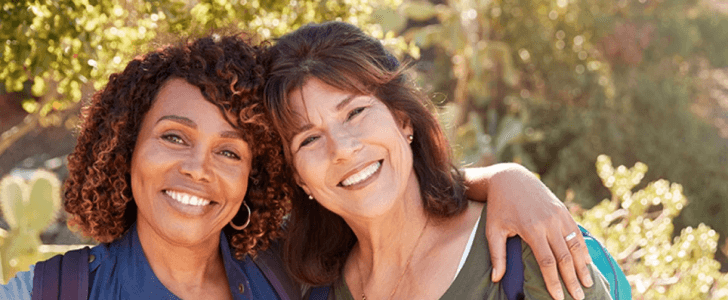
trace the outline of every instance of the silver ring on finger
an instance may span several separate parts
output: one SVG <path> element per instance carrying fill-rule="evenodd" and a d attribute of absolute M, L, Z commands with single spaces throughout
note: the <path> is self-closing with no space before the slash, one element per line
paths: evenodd
<path fill-rule="evenodd" d="M 576 232 L 572 232 L 565 237 L 565 241 L 567 242 L 573 239 L 577 236 L 577 233 Z"/>

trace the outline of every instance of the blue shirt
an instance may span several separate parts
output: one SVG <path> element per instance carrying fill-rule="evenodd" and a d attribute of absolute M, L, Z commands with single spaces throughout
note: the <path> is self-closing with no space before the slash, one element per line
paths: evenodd
<path fill-rule="evenodd" d="M 101 244 L 92 248 L 89 254 L 96 258 L 89 264 L 90 276 L 90 288 L 89 299 L 181 299 L 169 291 L 159 280 L 152 270 L 140 244 L 135 224 L 120 239 L 109 244 Z M 226 236 L 221 232 L 220 239 L 220 248 L 231 292 L 234 299 L 280 299 L 266 278 L 256 264 L 247 255 L 244 261 L 237 260 L 233 257 Z M 19 273 L 5 285 L 0 286 L 0 299 L 31 299 L 34 265 L 28 271 Z"/>

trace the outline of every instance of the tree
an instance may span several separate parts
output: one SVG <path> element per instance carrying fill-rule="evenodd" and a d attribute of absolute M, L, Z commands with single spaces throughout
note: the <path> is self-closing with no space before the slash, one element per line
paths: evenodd
<path fill-rule="evenodd" d="M 229 30 L 255 32 L 263 39 L 279 36 L 303 24 L 331 20 L 342 20 L 352 23 L 401 50 L 409 49 L 402 40 L 384 32 L 372 17 L 380 10 L 398 5 L 400 0 L 355 0 L 343 2 L 316 0 L 285 1 L 281 0 L 245 0 L 241 1 L 209 0 L 195 2 L 180 0 L 165 0 L 151 1 L 131 0 L 122 2 L 114 1 L 65 0 L 55 1 L 22 0 L 3 3 L 2 8 L 3 17 L 0 21 L 0 40 L 4 41 L 0 55 L 0 60 L 5 67 L 0 72 L 0 91 L 13 92 L 29 90 L 28 97 L 22 100 L 22 106 L 29 114 L 25 121 L 0 135 L 0 154 L 21 137 L 37 126 L 60 126 L 67 120 L 69 110 L 76 108 L 97 89 L 103 86 L 111 73 L 120 71 L 133 56 L 149 51 L 160 44 L 159 40 L 176 41 L 182 36 L 196 36 L 225 28 Z M 70 129 L 75 124 L 67 124 Z"/>
<path fill-rule="evenodd" d="M 698 103 L 725 101 L 712 96 L 715 89 L 708 88 L 719 69 L 728 67 L 728 37 L 719 34 L 728 24 L 728 16 L 697 0 L 600 1 L 594 0 L 499 0 L 487 1 L 451 0 L 435 3 L 423 2 L 402 6 L 401 10 L 418 22 L 402 34 L 422 47 L 422 53 L 434 53 L 420 69 L 429 91 L 447 96 L 436 99 L 442 106 L 443 118 L 450 126 L 451 138 L 461 161 L 466 164 L 487 164 L 500 161 L 515 161 L 525 165 L 538 174 L 562 199 L 574 197 L 588 208 L 607 195 L 598 178 L 584 162 L 593 161 L 601 152 L 628 162 L 644 161 L 653 167 L 648 179 L 668 178 L 682 183 L 692 202 L 676 220 L 680 228 L 705 221 L 723 235 L 728 234 L 724 220 L 728 217 L 728 144 L 711 120 L 694 113 Z"/>

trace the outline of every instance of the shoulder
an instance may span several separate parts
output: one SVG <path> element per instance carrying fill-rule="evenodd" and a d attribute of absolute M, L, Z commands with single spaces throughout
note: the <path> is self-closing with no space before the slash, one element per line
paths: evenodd
<path fill-rule="evenodd" d="M 35 265 L 31 265 L 29 271 L 27 271 L 16 273 L 15 277 L 9 280 L 7 284 L 0 285 L 0 299 L 6 299 L 31 300 L 31 294 L 33 281 Z"/>
<path fill-rule="evenodd" d="M 13 278 L 9 280 L 7 284 L 0 285 L 0 299 L 16 299 L 23 300 L 27 299 L 30 300 L 31 298 L 33 288 L 33 284 L 36 274 L 36 265 L 31 265 L 29 271 L 19 272 Z M 92 257 L 95 257 L 93 253 L 98 253 L 96 256 L 104 252 L 99 247 L 101 246 L 95 246 L 93 249 L 89 250 L 89 257 L 88 259 L 90 271 L 95 265 L 97 268 L 101 260 L 92 261 Z M 69 251 L 70 252 L 77 252 L 81 249 Z M 68 254 L 67 252 L 64 256 Z M 47 260 L 43 262 L 50 261 Z"/>
<path fill-rule="evenodd" d="M 434 227 L 434 230 L 440 233 L 439 238 L 437 242 L 443 246 L 452 243 L 459 243 L 463 244 L 471 234 L 479 219 L 481 220 L 478 227 L 482 227 L 485 222 L 485 217 L 486 207 L 484 203 L 473 201 L 468 201 L 468 204 L 465 210 L 461 213 L 451 217 L 442 219 L 430 220 L 430 227 Z"/>
<path fill-rule="evenodd" d="M 523 288 L 526 298 L 537 298 L 537 299 L 550 297 L 547 290 L 541 271 L 532 250 L 525 242 L 521 241 L 523 250 L 522 257 L 524 268 L 524 284 Z M 590 263 L 589 268 L 594 284 L 593 286 L 588 288 L 582 286 L 585 295 L 585 299 L 611 299 L 608 282 L 594 265 Z M 570 293 L 565 293 L 566 299 L 572 299 Z M 567 290 L 562 280 L 562 290 L 567 292 Z"/>

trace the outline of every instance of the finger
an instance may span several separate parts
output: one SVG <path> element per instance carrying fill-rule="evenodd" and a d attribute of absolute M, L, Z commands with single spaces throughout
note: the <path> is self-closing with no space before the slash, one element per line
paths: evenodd
<path fill-rule="evenodd" d="M 574 258 L 576 262 L 581 262 L 583 261 L 585 265 L 592 263 L 591 257 L 587 248 L 585 242 L 584 238 L 577 224 L 568 212 L 569 211 L 562 211 L 560 214 L 564 216 L 561 218 L 562 222 L 566 220 L 568 224 L 567 224 L 561 228 L 565 227 L 562 232 L 566 232 L 567 234 L 573 232 L 577 233 L 576 240 L 577 245 L 572 245 L 573 242 L 569 243 L 569 247 Z"/>
<path fill-rule="evenodd" d="M 559 272 L 568 291 L 572 296 L 574 298 L 578 300 L 584 298 L 584 293 L 581 287 L 581 285 L 575 271 L 573 258 L 564 237 L 553 240 L 550 240 L 551 249 L 555 255 L 558 266 Z M 573 235 L 578 235 L 578 233 L 573 233 Z M 575 237 L 571 239 L 572 241 Z"/>
<path fill-rule="evenodd" d="M 489 234 L 491 232 L 486 232 L 487 239 L 490 252 L 493 269 L 491 275 L 492 282 L 497 282 L 501 280 L 505 273 L 506 267 L 506 244 L 507 236 L 505 232 L 501 230 L 497 233 Z"/>
<path fill-rule="evenodd" d="M 557 262 L 550 248 L 543 246 L 548 244 L 548 241 L 544 239 L 534 241 L 534 245 L 540 245 L 542 246 L 531 247 L 534 255 L 539 265 L 545 283 L 548 291 L 552 298 L 558 300 L 564 299 L 564 293 L 558 273 Z M 533 244 L 524 237 L 524 241 L 531 245 Z"/>
<path fill-rule="evenodd" d="M 593 285 L 593 281 L 591 273 L 589 270 L 588 266 L 591 262 L 591 257 L 590 257 L 583 237 L 577 228 L 576 237 L 566 242 L 568 248 L 573 258 L 575 268 L 577 275 L 583 286 L 587 287 L 591 287 Z"/>

